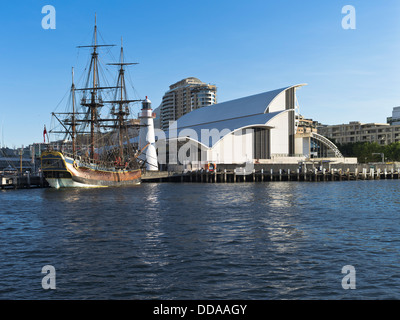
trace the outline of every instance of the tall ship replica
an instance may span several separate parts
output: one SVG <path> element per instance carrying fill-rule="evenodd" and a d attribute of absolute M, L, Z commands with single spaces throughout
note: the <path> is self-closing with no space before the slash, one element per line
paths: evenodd
<path fill-rule="evenodd" d="M 81 46 L 77 48 L 91 48 L 91 55 L 83 88 L 76 88 L 74 82 L 74 72 L 72 68 L 72 83 L 69 103 L 66 112 L 53 112 L 52 116 L 56 119 L 57 125 L 48 132 L 63 135 L 63 139 L 48 144 L 48 149 L 42 153 L 41 158 L 42 173 L 51 187 L 57 188 L 70 187 L 103 187 L 140 184 L 141 180 L 142 167 L 146 167 L 146 161 L 142 153 L 148 146 L 153 147 L 150 143 L 141 146 L 134 143 L 132 137 L 149 124 L 141 125 L 138 119 L 131 119 L 131 104 L 142 102 L 142 114 L 151 119 L 151 124 L 154 116 L 151 112 L 151 104 L 147 97 L 143 100 L 128 100 L 127 95 L 127 89 L 125 79 L 125 67 L 136 63 L 125 62 L 123 48 L 121 43 L 120 61 L 107 64 L 117 67 L 116 85 L 109 86 L 106 79 L 104 87 L 100 82 L 100 75 L 104 75 L 99 60 L 99 51 L 114 45 L 98 44 L 98 36 L 97 25 L 95 21 L 93 40 L 92 45 Z M 80 103 L 77 105 L 75 95 L 81 92 Z"/>

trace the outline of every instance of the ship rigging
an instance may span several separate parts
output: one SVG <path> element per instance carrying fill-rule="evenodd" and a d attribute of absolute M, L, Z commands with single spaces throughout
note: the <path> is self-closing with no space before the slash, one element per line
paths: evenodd
<path fill-rule="evenodd" d="M 97 23 L 95 18 L 93 41 L 91 45 L 78 46 L 78 48 L 91 48 L 90 60 L 84 87 L 76 88 L 74 78 L 74 68 L 72 68 L 72 82 L 70 90 L 71 109 L 66 112 L 53 112 L 52 115 L 60 125 L 50 130 L 51 134 L 64 134 L 65 143 L 60 146 L 59 150 L 50 149 L 42 154 L 42 168 L 46 178 L 52 186 L 106 186 L 132 183 L 136 184 L 140 182 L 140 167 L 144 163 L 137 158 L 143 150 L 138 150 L 137 146 L 132 143 L 132 137 L 138 134 L 140 124 L 129 116 L 133 115 L 130 106 L 145 99 L 128 99 L 127 88 L 125 78 L 126 67 L 138 64 L 125 61 L 123 45 L 121 40 L 120 58 L 118 62 L 107 63 L 108 66 L 117 67 L 116 85 L 112 86 L 107 84 L 103 86 L 100 82 L 100 72 L 99 51 L 103 48 L 111 47 L 115 45 L 98 44 L 98 36 Z M 81 93 L 80 103 L 76 104 L 76 93 Z M 108 113 L 104 115 L 103 108 L 107 106 Z"/>

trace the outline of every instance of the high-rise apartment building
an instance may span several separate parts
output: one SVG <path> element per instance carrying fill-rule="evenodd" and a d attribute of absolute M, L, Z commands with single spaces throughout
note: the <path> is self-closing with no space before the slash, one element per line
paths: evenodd
<path fill-rule="evenodd" d="M 168 90 L 164 95 L 158 111 L 160 120 L 160 128 L 167 131 L 170 121 L 175 121 L 185 114 L 191 111 L 199 108 L 217 103 L 216 90 L 217 92 L 217 86 L 204 83 L 198 79 L 193 77 L 189 77 L 178 82 L 170 86 Z"/>

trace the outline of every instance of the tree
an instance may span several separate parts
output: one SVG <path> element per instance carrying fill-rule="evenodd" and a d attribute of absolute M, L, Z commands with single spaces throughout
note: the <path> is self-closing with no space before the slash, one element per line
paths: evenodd
<path fill-rule="evenodd" d="M 348 143 L 336 145 L 344 156 L 347 157 L 357 157 L 359 163 L 370 162 L 377 161 L 377 156 L 372 153 L 385 153 L 385 147 L 380 145 L 375 142 L 357 142 L 355 143 Z M 399 160 L 400 158 L 400 143 L 399 145 Z"/>

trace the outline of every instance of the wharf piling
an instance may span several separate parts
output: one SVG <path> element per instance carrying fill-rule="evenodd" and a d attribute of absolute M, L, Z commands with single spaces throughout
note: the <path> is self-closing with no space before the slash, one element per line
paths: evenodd
<path fill-rule="evenodd" d="M 343 181 L 399 179 L 400 175 L 398 170 L 366 168 L 350 170 L 349 168 L 343 169 L 328 169 L 317 170 L 317 169 L 305 171 L 281 168 L 277 170 L 271 168 L 269 172 L 263 169 L 254 169 L 248 172 L 244 170 L 233 169 L 229 170 L 227 168 L 212 172 L 201 170 L 182 172 L 159 172 L 145 173 L 142 177 L 142 182 L 181 182 L 204 183 L 233 183 L 244 182 L 292 181 L 315 182 Z"/>
<path fill-rule="evenodd" d="M 267 169 L 263 168 L 257 168 L 247 171 L 242 168 L 223 168 L 213 172 L 202 170 L 181 172 L 173 171 L 166 171 L 144 172 L 142 176 L 142 182 L 177 182 L 184 183 L 188 182 L 195 183 L 223 183 L 268 182 L 291 181 L 314 182 L 341 181 L 374 180 L 396 180 L 400 179 L 400 170 L 392 167 L 378 168 L 372 168 L 360 167 L 341 169 L 330 169 L 322 168 L 322 170 L 315 169 L 304 171 L 297 169 L 289 168 L 285 169 L 281 167 L 280 169 L 274 168 Z M 43 176 L 39 174 L 29 174 L 17 175 L 6 175 L 0 176 L 0 189 L 44 188 L 49 186 Z"/>

